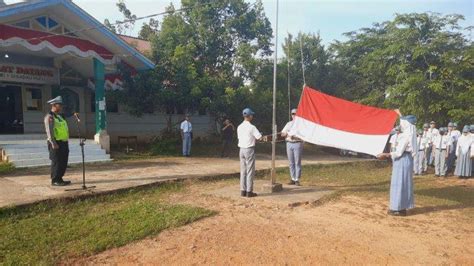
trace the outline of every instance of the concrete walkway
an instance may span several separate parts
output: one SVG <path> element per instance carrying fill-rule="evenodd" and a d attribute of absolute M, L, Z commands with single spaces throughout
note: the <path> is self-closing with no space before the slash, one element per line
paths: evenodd
<path fill-rule="evenodd" d="M 21 169 L 13 174 L 0 177 L 0 207 L 20 205 L 52 198 L 70 197 L 82 194 L 110 191 L 172 180 L 239 173 L 239 159 L 203 158 L 185 158 L 173 157 L 134 161 L 125 161 L 87 165 L 86 184 L 97 186 L 92 192 L 86 191 L 69 192 L 64 189 L 80 188 L 82 183 L 82 170 L 79 165 L 69 168 L 64 179 L 71 180 L 73 184 L 67 187 L 54 187 L 50 186 L 49 168 Z M 302 164 L 326 164 L 360 160 L 329 155 L 306 157 Z M 257 170 L 270 169 L 270 157 L 257 155 Z M 278 156 L 276 163 L 277 167 L 283 167 L 287 166 L 286 158 Z"/>

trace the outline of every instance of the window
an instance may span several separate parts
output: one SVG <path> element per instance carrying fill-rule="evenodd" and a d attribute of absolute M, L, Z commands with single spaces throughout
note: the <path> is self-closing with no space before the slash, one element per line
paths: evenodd
<path fill-rule="evenodd" d="M 41 89 L 33 88 L 27 88 L 26 91 L 26 100 L 27 110 L 34 111 L 41 111 L 43 110 L 42 105 L 42 94 Z"/>

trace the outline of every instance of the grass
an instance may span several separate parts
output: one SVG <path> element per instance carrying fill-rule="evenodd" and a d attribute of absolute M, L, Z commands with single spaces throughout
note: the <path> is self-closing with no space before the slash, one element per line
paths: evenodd
<path fill-rule="evenodd" d="M 305 185 L 313 185 L 336 190 L 336 197 L 347 195 L 354 195 L 369 198 L 382 198 L 388 200 L 392 166 L 387 162 L 381 161 L 366 161 L 332 165 L 321 165 L 303 166 L 301 181 Z M 463 213 L 467 218 L 474 218 L 474 190 L 472 186 L 464 185 L 456 180 L 456 176 L 446 180 L 441 180 L 433 175 L 429 174 L 422 176 L 416 176 L 414 179 L 414 184 L 415 204 L 421 212 L 425 211 L 457 209 L 466 209 Z M 286 183 L 289 179 L 289 174 L 287 169 L 279 169 L 277 176 L 279 182 Z"/>
<path fill-rule="evenodd" d="M 15 167 L 10 163 L 4 162 L 0 162 L 0 176 L 13 172 L 15 169 Z"/>
<path fill-rule="evenodd" d="M 124 192 L 68 202 L 60 201 L 39 204 L 24 208 L 14 208 L 0 209 L 0 264 L 10 265 L 25 264 L 53 264 L 77 257 L 91 255 L 107 249 L 124 245 L 133 241 L 157 234 L 164 229 L 181 226 L 214 214 L 211 210 L 183 205 L 171 205 L 163 202 L 163 196 L 169 193 L 175 193 L 182 190 L 183 184 L 168 184 L 157 188 L 137 189 Z"/>

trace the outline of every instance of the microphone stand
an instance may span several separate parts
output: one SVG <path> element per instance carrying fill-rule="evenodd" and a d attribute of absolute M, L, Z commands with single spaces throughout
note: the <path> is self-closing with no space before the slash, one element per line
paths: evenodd
<path fill-rule="evenodd" d="M 86 185 L 85 176 L 85 153 L 84 149 L 86 138 L 84 137 L 83 139 L 81 136 L 81 132 L 79 124 L 80 120 L 77 113 L 74 114 L 74 115 L 76 119 L 77 131 L 79 139 L 79 144 L 81 148 L 82 162 L 82 172 L 83 176 L 82 181 L 82 186 L 81 188 L 73 189 L 66 189 L 66 191 L 72 191 L 87 190 L 95 188 L 97 186 L 91 186 L 87 187 Z"/>

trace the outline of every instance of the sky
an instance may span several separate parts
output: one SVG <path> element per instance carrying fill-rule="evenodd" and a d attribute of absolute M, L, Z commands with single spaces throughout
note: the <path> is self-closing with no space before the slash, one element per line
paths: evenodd
<path fill-rule="evenodd" d="M 474 26 L 474 0 L 279 0 L 279 12 L 278 43 L 282 43 L 287 33 L 297 34 L 298 32 L 315 33 L 320 33 L 324 43 L 328 44 L 336 40 L 344 40 L 343 33 L 370 26 L 375 22 L 380 22 L 393 19 L 396 13 L 424 12 L 429 11 L 444 14 L 451 14 L 455 13 L 464 15 L 466 19 L 461 26 Z M 116 6 L 117 0 L 72 0 L 101 22 L 107 18 L 112 22 L 123 19 Z M 164 11 L 171 1 L 178 9 L 180 0 L 125 0 L 128 8 L 139 17 Z M 275 31 L 276 0 L 262 0 L 265 12 Z M 133 29 L 125 34 L 136 36 L 143 22 L 138 21 Z M 6 0 L 7 3 L 17 2 L 17 0 Z M 252 3 L 256 0 L 245 0 Z M 471 32 L 471 41 L 473 36 Z"/>

